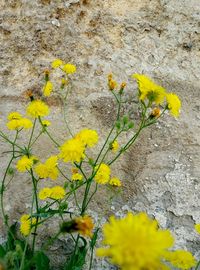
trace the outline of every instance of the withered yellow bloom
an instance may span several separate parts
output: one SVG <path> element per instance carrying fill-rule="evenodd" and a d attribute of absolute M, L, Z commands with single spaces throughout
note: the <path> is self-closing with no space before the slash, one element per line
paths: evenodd
<path fill-rule="evenodd" d="M 77 231 L 84 236 L 87 236 L 92 237 L 92 231 L 94 227 L 93 221 L 91 217 L 89 216 L 82 216 L 84 217 L 79 217 L 75 218 L 75 226 L 74 226 Z"/>

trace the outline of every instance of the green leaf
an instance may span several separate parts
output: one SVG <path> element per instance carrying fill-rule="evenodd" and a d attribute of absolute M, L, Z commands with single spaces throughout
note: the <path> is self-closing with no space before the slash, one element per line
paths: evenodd
<path fill-rule="evenodd" d="M 51 269 L 49 267 L 49 262 L 50 262 L 49 258 L 44 254 L 45 253 L 41 251 L 37 251 L 34 256 L 34 260 L 36 268 L 36 270 L 47 270 Z"/>
<path fill-rule="evenodd" d="M 97 228 L 94 233 L 92 238 L 90 242 L 90 246 L 92 250 L 95 246 L 97 239 L 99 230 L 101 229 L 99 228 Z"/>
<path fill-rule="evenodd" d="M 5 256 L 6 252 L 3 246 L 1 244 L 0 247 L 0 258 L 3 258 Z"/>

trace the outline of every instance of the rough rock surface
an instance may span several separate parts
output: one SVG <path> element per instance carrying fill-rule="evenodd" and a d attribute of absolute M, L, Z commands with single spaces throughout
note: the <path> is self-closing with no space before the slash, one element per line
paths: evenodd
<path fill-rule="evenodd" d="M 163 227 L 168 228 L 176 235 L 177 247 L 186 248 L 191 251 L 200 259 L 200 238 L 193 229 L 195 222 L 200 222 L 200 154 L 200 102 L 199 70 L 200 62 L 200 0 L 65 0 L 38 0 L 34 1 L 24 0 L 1 0 L 1 42 L 1 66 L 0 103 L 1 125 L 9 111 L 17 109 L 24 111 L 25 105 L 24 92 L 28 89 L 40 92 L 43 73 L 53 59 L 58 58 L 75 63 L 78 70 L 73 82 L 74 89 L 70 97 L 70 105 L 68 109 L 69 119 L 73 119 L 71 126 L 74 132 L 85 126 L 94 128 L 105 137 L 110 127 L 114 109 L 112 99 L 106 88 L 106 77 L 109 72 L 113 72 L 118 81 L 127 81 L 134 72 L 147 74 L 170 91 L 176 92 L 182 98 L 182 112 L 179 119 L 175 120 L 167 115 L 157 125 L 146 130 L 135 145 L 118 162 L 113 168 L 123 181 L 123 193 L 109 205 L 102 202 L 102 196 L 97 197 L 94 203 L 97 210 L 93 214 L 105 218 L 114 213 L 121 216 L 128 210 L 137 211 L 145 211 L 149 214 L 155 216 Z M 7 200 L 6 209 L 13 218 L 17 219 L 29 206 L 29 200 L 30 182 L 19 175 L 13 183 Z M 55 123 L 51 131 L 62 141 L 66 135 L 65 129 L 59 124 L 60 114 L 60 105 L 55 99 L 51 103 L 52 112 L 50 119 Z M 44 156 L 49 154 L 50 143 L 44 138 L 38 148 Z M 94 269 L 111 269 L 106 262 L 102 261 L 97 263 Z M 129 79 L 127 91 L 136 91 L 136 83 Z M 7 156 L 1 153 L 1 176 L 7 160 Z M 1 140 L 1 152 L 8 150 Z M 100 194 L 107 194 L 102 188 Z M 131 107 L 126 109 L 131 111 Z"/>

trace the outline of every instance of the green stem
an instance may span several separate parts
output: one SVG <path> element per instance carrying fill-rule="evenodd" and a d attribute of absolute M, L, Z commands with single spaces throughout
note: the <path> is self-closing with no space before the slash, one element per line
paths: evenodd
<path fill-rule="evenodd" d="M 7 174 L 12 163 L 15 158 L 15 145 L 18 135 L 19 131 L 17 129 L 16 134 L 14 140 L 12 143 L 12 156 L 8 164 L 5 172 L 3 178 L 1 186 L 1 191 L 0 195 L 1 199 L 1 209 L 3 217 L 4 223 L 7 227 L 9 231 L 13 238 L 14 240 L 14 237 L 11 231 L 10 230 L 8 222 L 8 218 L 5 212 L 4 207 L 4 201 L 3 199 L 4 195 L 5 183 L 7 175 Z"/>
<path fill-rule="evenodd" d="M 37 183 L 33 173 L 33 171 L 34 170 L 30 169 L 30 172 L 32 180 L 33 185 L 34 195 L 36 206 L 36 211 L 38 215 L 39 212 L 39 207 L 37 193 Z M 32 247 L 32 251 L 34 255 L 35 242 L 36 240 L 36 234 L 38 225 L 38 221 L 39 217 L 37 215 L 36 219 L 36 223 L 34 227 L 33 238 Z"/>
<path fill-rule="evenodd" d="M 46 128 L 42 123 L 41 117 L 38 117 L 39 121 L 41 125 L 44 130 L 44 133 L 48 134 L 47 135 L 51 140 L 57 147 L 60 147 L 59 142 L 58 144 L 55 140 L 47 130 Z"/>
<path fill-rule="evenodd" d="M 7 137 L 1 130 L 0 132 L 0 136 L 9 143 L 13 146 L 15 146 L 19 148 L 19 149 L 23 151 L 24 149 L 17 144 L 15 143 L 17 142 L 13 142 L 7 138 Z M 17 135 L 19 133 L 18 129 L 17 131 Z"/>
<path fill-rule="evenodd" d="M 37 119 L 38 118 L 35 118 L 32 129 L 29 141 L 28 145 L 28 149 L 30 149 L 32 139 L 34 132 Z"/>
<path fill-rule="evenodd" d="M 53 245 L 53 243 L 58 237 L 61 233 L 59 229 L 58 233 L 56 233 L 56 235 L 48 240 L 46 244 L 43 245 L 42 250 L 46 250 L 52 243 Z"/>
<path fill-rule="evenodd" d="M 198 269 L 200 265 L 200 261 L 199 261 L 196 266 L 195 269 L 195 270 L 199 270 Z"/>

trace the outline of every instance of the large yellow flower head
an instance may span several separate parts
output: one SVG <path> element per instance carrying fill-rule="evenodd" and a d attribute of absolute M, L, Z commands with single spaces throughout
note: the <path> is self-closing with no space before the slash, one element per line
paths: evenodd
<path fill-rule="evenodd" d="M 107 247 L 97 249 L 97 255 L 109 257 L 112 263 L 118 266 L 123 270 L 156 270 L 160 269 L 171 270 L 167 265 L 169 263 L 181 269 L 188 269 L 195 265 L 194 257 L 188 252 L 182 251 L 168 251 L 173 246 L 174 240 L 170 232 L 171 231 L 159 229 L 157 221 L 149 218 L 145 213 L 133 214 L 128 212 L 127 216 L 121 219 L 117 219 L 114 217 L 110 217 L 110 222 L 105 224 L 103 228 L 104 239 L 103 242 Z M 168 262 L 166 266 L 166 261 Z"/>
<path fill-rule="evenodd" d="M 33 157 L 24 156 L 20 159 L 19 159 L 16 165 L 17 170 L 20 172 L 25 172 L 26 170 L 30 170 L 32 167 L 34 163 L 34 161 L 39 160 L 36 157 L 32 156 Z"/>
<path fill-rule="evenodd" d="M 51 188 L 50 198 L 57 200 L 62 199 L 65 197 L 66 193 L 64 188 L 60 186 L 53 186 L 55 187 Z"/>
<path fill-rule="evenodd" d="M 111 171 L 109 166 L 103 163 L 99 166 L 98 166 L 95 167 L 96 171 L 98 169 L 98 170 L 94 178 L 96 182 L 100 184 L 104 184 L 108 183 L 110 179 L 110 175 Z M 99 169 L 97 168 L 99 167 Z"/>
<path fill-rule="evenodd" d="M 59 157 L 63 159 L 64 162 L 80 162 L 83 157 L 84 159 L 84 153 L 85 149 L 84 145 L 80 140 L 76 138 L 74 138 L 67 140 L 60 148 L 60 152 Z"/>
<path fill-rule="evenodd" d="M 78 134 L 74 137 L 80 140 L 85 146 L 92 147 L 96 144 L 97 144 L 98 140 L 98 135 L 96 131 L 94 130 L 86 129 L 81 130 Z"/>
<path fill-rule="evenodd" d="M 41 163 L 39 164 L 35 167 L 35 171 L 40 178 L 51 178 L 53 180 L 57 179 L 59 172 L 57 167 L 58 163 L 58 157 L 56 156 L 51 156 L 51 157 L 47 159 L 45 163 Z"/>
<path fill-rule="evenodd" d="M 48 96 L 46 97 L 50 96 L 51 93 L 53 89 L 53 85 L 51 81 L 47 81 L 44 87 L 43 88 L 43 92 L 44 96 Z"/>
<path fill-rule="evenodd" d="M 47 116 L 49 113 L 49 108 L 43 101 L 39 100 L 35 100 L 33 101 L 28 105 L 27 110 L 27 114 L 35 118 L 40 117 L 38 116 L 44 117 L 42 116 Z"/>
<path fill-rule="evenodd" d="M 152 81 L 147 76 L 140 74 L 133 74 L 132 77 L 136 79 L 138 84 L 139 92 L 139 96 L 140 100 L 145 101 L 143 100 L 147 99 L 152 103 L 154 102 L 159 105 L 160 103 L 161 105 L 164 101 L 166 92 L 164 88 L 156 84 Z"/>
<path fill-rule="evenodd" d="M 111 261 L 115 264 L 119 266 L 124 270 L 129 270 L 156 269 L 158 268 L 153 268 L 160 260 L 167 249 L 173 245 L 173 238 L 168 230 L 159 230 L 157 222 L 155 220 L 151 220 L 145 213 L 141 213 L 136 215 L 129 213 L 125 218 L 118 220 L 113 217 L 110 218 L 110 223 L 105 224 L 103 228 L 104 239 L 103 242 L 104 244 L 110 246 L 107 248 L 102 248 L 98 249 L 98 256 L 106 256 L 110 257 Z"/>
<path fill-rule="evenodd" d="M 166 95 L 168 109 L 169 109 L 171 114 L 175 117 L 178 117 L 180 112 L 181 104 L 181 102 L 178 96 L 177 95 L 173 93 L 170 93 Z"/>

